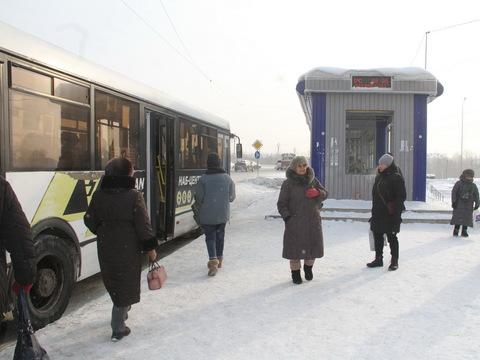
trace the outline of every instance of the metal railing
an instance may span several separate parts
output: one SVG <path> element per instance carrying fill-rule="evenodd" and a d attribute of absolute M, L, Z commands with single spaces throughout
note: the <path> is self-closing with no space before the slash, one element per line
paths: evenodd
<path fill-rule="evenodd" d="M 445 202 L 445 198 L 443 194 L 432 185 L 429 185 L 429 190 L 432 195 L 436 200 L 440 201 Z"/>

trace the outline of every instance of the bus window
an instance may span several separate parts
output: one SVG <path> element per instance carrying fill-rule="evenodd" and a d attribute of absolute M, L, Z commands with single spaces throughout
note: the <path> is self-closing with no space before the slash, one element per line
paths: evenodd
<path fill-rule="evenodd" d="M 77 102 L 87 104 L 89 104 L 89 94 L 90 88 L 83 86 L 70 82 L 56 78 L 54 78 L 54 94 L 55 96 L 63 98 Z"/>
<path fill-rule="evenodd" d="M 82 170 L 89 169 L 88 124 L 90 112 L 89 108 L 60 102 L 39 96 L 24 93 L 14 90 L 10 90 L 10 134 L 11 154 L 10 158 L 12 168 L 16 170 Z"/>
<path fill-rule="evenodd" d="M 104 169 L 108 161 L 112 158 L 121 156 L 129 158 L 132 162 L 135 169 L 145 169 L 145 162 L 140 147 L 139 116 L 139 104 L 99 91 L 95 91 L 96 146 L 96 164 L 97 168 Z"/>
<path fill-rule="evenodd" d="M 25 89 L 29 89 L 35 91 L 46 94 L 51 95 L 52 91 L 52 81 L 51 77 L 38 73 L 29 70 L 13 65 L 11 69 L 11 79 L 13 87 L 20 87 Z"/>
<path fill-rule="evenodd" d="M 180 168 L 185 169 L 202 169 L 206 168 L 206 161 L 209 153 L 218 153 L 218 147 L 217 130 L 182 119 L 180 119 L 180 145 L 179 158 Z"/>

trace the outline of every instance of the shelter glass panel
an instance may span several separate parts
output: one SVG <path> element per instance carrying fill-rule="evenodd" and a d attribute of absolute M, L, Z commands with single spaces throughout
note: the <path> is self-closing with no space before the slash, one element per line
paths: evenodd
<path fill-rule="evenodd" d="M 378 159 L 381 155 L 389 150 L 392 137 L 392 116 L 391 112 L 379 111 L 374 112 L 352 111 L 347 111 L 346 119 L 345 170 L 346 174 L 361 174 L 366 175 L 371 174 L 375 174 Z"/>

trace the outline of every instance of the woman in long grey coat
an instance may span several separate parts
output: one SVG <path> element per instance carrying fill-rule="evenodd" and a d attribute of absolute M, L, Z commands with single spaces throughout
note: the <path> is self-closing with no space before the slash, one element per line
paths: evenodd
<path fill-rule="evenodd" d="M 290 260 L 292 279 L 295 284 L 303 283 L 300 272 L 302 258 L 304 262 L 305 280 L 313 280 L 312 269 L 316 258 L 321 258 L 324 254 L 323 238 L 321 220 L 319 211 L 322 206 L 322 202 L 327 198 L 328 193 L 324 186 L 315 177 L 313 169 L 309 167 L 306 158 L 302 156 L 297 156 L 291 162 L 286 174 L 287 179 L 283 182 L 277 204 L 277 208 L 285 223 L 285 228 L 283 242 L 283 257 Z"/>
<path fill-rule="evenodd" d="M 151 261 L 155 261 L 156 255 L 155 248 L 159 244 L 153 233 L 143 196 L 139 191 L 135 190 L 135 180 L 133 176 L 133 166 L 127 158 L 114 158 L 107 163 L 105 174 L 100 183 L 100 189 L 95 192 L 84 218 L 85 225 L 97 236 L 97 247 L 99 263 L 104 284 L 113 302 L 111 326 L 112 326 L 112 341 L 117 341 L 129 334 L 130 330 L 125 324 L 131 305 L 140 301 L 140 283 L 142 259 L 142 252 L 146 250 Z"/>
<path fill-rule="evenodd" d="M 451 196 L 453 212 L 450 224 L 454 226 L 453 235 L 458 236 L 460 226 L 462 226 L 461 237 L 468 237 L 467 228 L 468 226 L 473 227 L 473 210 L 479 209 L 479 194 L 477 186 L 473 181 L 474 177 L 474 171 L 470 169 L 466 169 L 462 173 L 459 180 L 457 181 L 452 190 Z"/>

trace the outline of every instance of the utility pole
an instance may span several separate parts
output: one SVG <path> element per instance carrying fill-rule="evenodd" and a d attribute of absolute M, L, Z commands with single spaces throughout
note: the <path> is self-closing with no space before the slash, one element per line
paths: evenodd
<path fill-rule="evenodd" d="M 427 67 L 427 56 L 428 40 L 428 36 L 430 33 L 430 31 L 426 31 L 425 34 L 425 55 L 424 68 L 426 71 Z"/>

